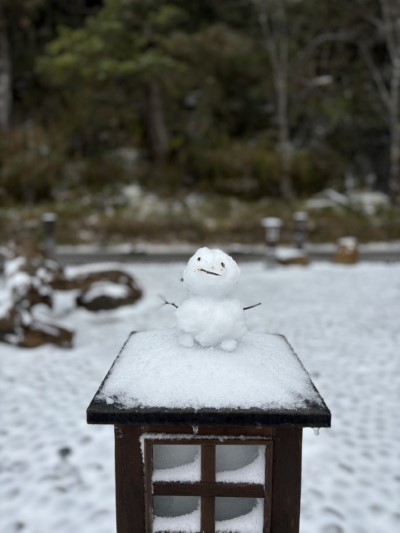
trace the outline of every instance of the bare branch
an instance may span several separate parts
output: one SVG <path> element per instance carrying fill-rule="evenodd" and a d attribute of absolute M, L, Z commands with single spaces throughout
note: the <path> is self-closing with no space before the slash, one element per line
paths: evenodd
<path fill-rule="evenodd" d="M 244 311 L 249 310 L 261 305 L 261 303 L 257 303 L 257 304 L 251 306 L 245 307 L 243 309 Z"/>
<path fill-rule="evenodd" d="M 275 71 L 279 68 L 279 56 L 278 52 L 277 43 L 271 25 L 271 19 L 270 14 L 268 10 L 266 0 L 253 0 L 255 5 L 258 12 L 258 17 L 262 36 L 264 45 L 270 57 L 271 62 Z"/>
<path fill-rule="evenodd" d="M 375 63 L 370 52 L 364 44 L 359 44 L 359 49 L 362 56 L 371 73 L 378 91 L 378 93 L 384 106 L 386 111 L 390 111 L 390 94 L 388 89 L 386 85 L 381 71 Z"/>
<path fill-rule="evenodd" d="M 176 308 L 177 310 L 178 308 L 178 307 L 175 303 L 171 302 L 169 302 L 161 295 L 159 295 L 159 299 L 160 297 L 163 301 L 163 305 L 170 305 Z"/>
<path fill-rule="evenodd" d="M 380 3 L 382 14 L 383 23 L 382 27 L 388 50 L 392 63 L 397 55 L 396 34 L 395 25 L 396 27 L 396 20 L 398 15 L 393 8 L 394 7 L 392 3 L 388 2 L 388 0 L 380 0 Z"/>
<path fill-rule="evenodd" d="M 351 42 L 354 37 L 354 34 L 349 32 L 328 32 L 317 36 L 310 40 L 308 44 L 302 52 L 297 56 L 296 61 L 300 62 L 307 58 L 312 52 L 320 46 L 326 43 L 337 42 Z"/>

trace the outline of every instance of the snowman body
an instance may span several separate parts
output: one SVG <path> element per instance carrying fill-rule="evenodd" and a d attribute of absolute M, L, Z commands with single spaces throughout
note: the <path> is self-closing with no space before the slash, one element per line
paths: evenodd
<path fill-rule="evenodd" d="M 238 341 L 246 331 L 244 311 L 239 300 L 229 297 L 229 294 L 237 283 L 241 272 L 235 261 L 229 256 L 220 250 L 211 250 L 207 248 L 200 248 L 189 261 L 183 275 L 183 281 L 191 295 L 176 311 L 177 324 L 180 331 L 179 343 L 190 348 L 196 342 L 204 347 L 219 346 L 228 351 L 235 350 Z"/>

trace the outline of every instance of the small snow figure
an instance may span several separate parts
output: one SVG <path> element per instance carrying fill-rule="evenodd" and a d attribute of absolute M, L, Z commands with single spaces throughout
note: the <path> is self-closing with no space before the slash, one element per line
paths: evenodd
<path fill-rule="evenodd" d="M 245 317 L 243 308 L 239 300 L 227 297 L 239 280 L 240 270 L 236 262 L 228 255 L 222 251 L 217 249 L 212 250 L 205 247 L 199 249 L 190 259 L 183 273 L 183 282 L 191 295 L 176 311 L 177 324 L 182 333 L 179 338 L 180 344 L 191 348 L 196 340 L 203 347 L 220 345 L 223 350 L 230 351 L 235 350 L 238 341 L 246 331 Z"/>

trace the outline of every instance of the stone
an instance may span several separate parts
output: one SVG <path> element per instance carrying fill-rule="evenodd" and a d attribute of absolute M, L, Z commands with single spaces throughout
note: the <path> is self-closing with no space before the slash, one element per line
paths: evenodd
<path fill-rule="evenodd" d="M 334 259 L 336 263 L 345 264 L 354 264 L 358 262 L 359 258 L 359 251 L 358 242 L 356 238 L 352 237 L 344 237 L 339 239 L 338 238 L 336 245 L 337 247 L 334 255 Z"/>
<path fill-rule="evenodd" d="M 77 305 L 92 311 L 111 310 L 122 306 L 134 304 L 142 296 L 142 292 L 136 283 L 133 277 L 125 272 L 117 270 L 109 270 L 90 273 L 75 281 L 80 284 L 81 291 L 76 300 Z"/>

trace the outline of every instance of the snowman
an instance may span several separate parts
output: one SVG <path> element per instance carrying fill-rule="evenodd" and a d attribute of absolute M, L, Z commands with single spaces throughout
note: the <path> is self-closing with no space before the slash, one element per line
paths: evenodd
<path fill-rule="evenodd" d="M 191 296 L 177 308 L 176 313 L 177 324 L 180 331 L 179 343 L 186 347 L 192 347 L 196 342 L 204 347 L 218 346 L 227 351 L 233 351 L 237 346 L 238 341 L 246 331 L 244 310 L 239 300 L 228 296 L 239 280 L 240 270 L 237 264 L 229 255 L 218 249 L 210 249 L 205 247 L 199 249 L 189 260 L 183 274 L 183 281 Z"/>

